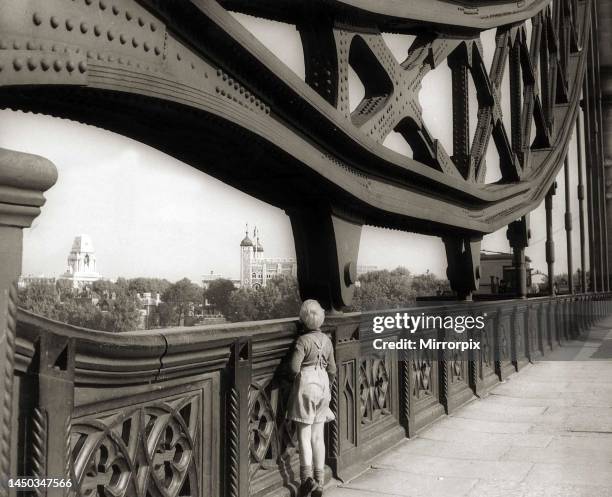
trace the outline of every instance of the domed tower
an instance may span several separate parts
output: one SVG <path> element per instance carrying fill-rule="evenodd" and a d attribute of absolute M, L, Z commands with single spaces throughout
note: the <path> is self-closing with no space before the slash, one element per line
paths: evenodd
<path fill-rule="evenodd" d="M 254 245 L 248 235 L 248 225 L 247 225 L 244 237 L 240 244 L 240 283 L 242 287 L 251 287 L 251 266 L 254 254 Z"/>
<path fill-rule="evenodd" d="M 82 234 L 75 237 L 67 261 L 67 267 L 66 271 L 61 278 L 71 280 L 74 288 L 76 288 L 100 279 L 100 275 L 97 271 L 97 264 L 94 246 L 90 236 L 86 234 Z"/>

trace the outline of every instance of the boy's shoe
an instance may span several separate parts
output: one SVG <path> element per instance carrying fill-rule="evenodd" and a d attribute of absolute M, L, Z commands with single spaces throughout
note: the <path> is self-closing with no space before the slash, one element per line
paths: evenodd
<path fill-rule="evenodd" d="M 312 477 L 308 477 L 306 480 L 301 483 L 299 490 L 299 497 L 306 497 L 318 489 L 318 485 L 316 481 Z"/>

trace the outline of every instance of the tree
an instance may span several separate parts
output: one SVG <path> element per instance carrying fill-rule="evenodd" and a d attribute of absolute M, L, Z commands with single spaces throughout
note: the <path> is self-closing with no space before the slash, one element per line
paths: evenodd
<path fill-rule="evenodd" d="M 296 278 L 286 275 L 280 275 L 270 279 L 265 287 L 257 288 L 242 288 L 233 292 L 230 296 L 226 318 L 235 322 L 281 318 L 298 316 L 301 303 L 298 292 Z"/>
<path fill-rule="evenodd" d="M 197 285 L 193 283 L 187 278 L 183 278 L 175 283 L 170 285 L 166 291 L 162 294 L 162 300 L 167 304 L 173 307 L 176 319 L 172 324 L 180 326 L 182 321 L 189 315 L 189 310 L 193 305 L 202 301 L 203 297 L 202 289 Z"/>
<path fill-rule="evenodd" d="M 363 311 L 370 310 L 377 310 L 390 309 L 404 307 L 414 302 L 416 293 L 412 290 L 410 272 L 405 268 L 399 267 L 391 271 L 387 270 L 372 271 L 360 276 L 358 280 L 359 284 L 355 291 L 353 303 L 350 309 Z"/>
<path fill-rule="evenodd" d="M 427 273 L 414 276 L 412 280 L 412 288 L 416 297 L 431 296 L 437 295 L 441 291 L 446 291 L 450 290 L 450 285 L 447 279 L 439 279 L 434 273 L 427 272 Z"/>
<path fill-rule="evenodd" d="M 128 291 L 134 294 L 138 293 L 142 294 L 148 292 L 152 293 L 153 295 L 157 293 L 162 294 L 172 285 L 168 280 L 157 278 L 149 278 L 139 277 L 128 280 Z"/>
<path fill-rule="evenodd" d="M 118 332 L 134 330 L 138 327 L 140 320 L 140 313 L 134 299 L 126 295 L 119 295 L 112 302 L 111 308 L 107 313 L 103 313 L 102 328 L 107 331 Z"/>
<path fill-rule="evenodd" d="M 219 312 L 225 316 L 227 316 L 229 311 L 229 303 L 231 294 L 236 290 L 233 283 L 229 279 L 220 278 L 211 281 L 207 290 L 206 289 L 204 295 L 216 309 Z"/>
<path fill-rule="evenodd" d="M 108 280 L 97 280 L 92 283 L 92 290 L 101 296 L 111 296 L 114 291 L 116 294 L 116 285 Z"/>
<path fill-rule="evenodd" d="M 46 316 L 52 319 L 57 319 L 58 313 L 57 308 L 60 302 L 59 293 L 54 284 L 36 281 L 19 290 L 19 306 L 34 313 Z"/>

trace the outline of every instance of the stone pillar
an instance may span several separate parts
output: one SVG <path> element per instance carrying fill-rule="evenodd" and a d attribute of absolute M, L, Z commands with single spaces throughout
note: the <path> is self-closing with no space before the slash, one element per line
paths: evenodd
<path fill-rule="evenodd" d="M 0 149 L 0 262 L 0 330 L 0 369 L 2 373 L 0 384 L 0 486 L 5 484 L 5 477 L 16 474 L 15 460 L 11 460 L 11 455 L 17 452 L 11 450 L 15 348 L 17 301 L 17 281 L 21 272 L 22 252 L 22 229 L 31 226 L 32 222 L 40 213 L 40 209 L 45 202 L 43 193 L 54 184 L 57 178 L 57 172 L 53 164 L 40 157 L 8 150 Z M 0 495 L 5 495 L 6 489 L 0 488 Z"/>
<path fill-rule="evenodd" d="M 528 215 L 508 225 L 507 238 L 513 250 L 515 273 L 515 280 L 514 285 L 516 289 L 516 296 L 519 298 L 527 298 L 527 282 L 525 256 L 525 249 L 528 245 L 528 241 L 530 237 L 529 220 Z"/>

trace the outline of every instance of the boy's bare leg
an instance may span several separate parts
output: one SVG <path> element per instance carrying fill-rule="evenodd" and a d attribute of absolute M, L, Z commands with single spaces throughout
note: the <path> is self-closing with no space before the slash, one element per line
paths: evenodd
<path fill-rule="evenodd" d="M 296 421 L 299 446 L 300 466 L 300 477 L 302 482 L 313 475 L 312 471 L 313 459 L 313 449 L 311 441 L 312 435 L 312 430 L 311 425 L 297 422 Z"/>
<path fill-rule="evenodd" d="M 311 437 L 313 454 L 314 470 L 314 478 L 322 489 L 324 482 L 325 449 L 324 436 L 324 422 L 320 423 L 316 423 L 312 425 L 312 439 Z"/>

